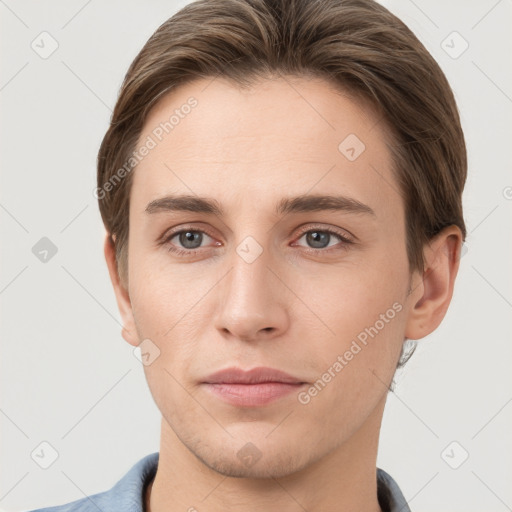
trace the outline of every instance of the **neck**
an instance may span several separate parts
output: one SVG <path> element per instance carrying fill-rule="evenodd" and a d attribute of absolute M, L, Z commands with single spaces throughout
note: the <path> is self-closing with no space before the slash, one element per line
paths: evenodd
<path fill-rule="evenodd" d="M 381 512 L 377 497 L 376 462 L 379 432 L 386 397 L 376 408 L 361 427 L 351 437 L 328 453 L 300 470 L 278 478 L 239 478 L 229 477 L 212 470 L 194 455 L 179 439 L 163 417 L 158 468 L 154 480 L 148 488 L 146 494 L 146 512 L 179 512 L 188 511 L 229 512 L 241 510 L 252 512 L 263 510 L 270 512 L 288 512 L 332 510 L 357 510 L 361 512 Z"/>

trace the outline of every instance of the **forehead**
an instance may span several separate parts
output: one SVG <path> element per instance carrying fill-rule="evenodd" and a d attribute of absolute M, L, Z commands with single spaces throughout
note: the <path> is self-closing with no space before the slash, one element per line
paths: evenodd
<path fill-rule="evenodd" d="M 314 187 L 316 193 L 332 192 L 333 188 L 374 204 L 377 210 L 391 199 L 396 203 L 400 200 L 391 170 L 391 160 L 385 130 L 371 109 L 320 79 L 282 77 L 257 82 L 249 88 L 243 89 L 222 78 L 197 80 L 168 93 L 154 106 L 146 120 L 137 147 L 152 146 L 135 168 L 132 195 L 134 206 L 141 211 L 150 200 L 168 193 L 183 193 L 231 198 L 238 197 L 239 201 L 259 197 L 277 200 L 286 192 L 290 194 L 303 194 Z"/>

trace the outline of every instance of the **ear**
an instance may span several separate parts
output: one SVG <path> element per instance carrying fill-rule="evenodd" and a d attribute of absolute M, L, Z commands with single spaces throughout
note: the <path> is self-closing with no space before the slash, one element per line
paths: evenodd
<path fill-rule="evenodd" d="M 104 247 L 104 253 L 110 277 L 114 290 L 119 310 L 123 321 L 122 336 L 128 343 L 134 346 L 138 346 L 140 342 L 138 338 L 137 332 L 134 320 L 130 297 L 128 291 L 121 282 L 118 271 L 115 253 L 115 248 L 114 243 L 109 233 L 107 233 L 105 238 Z"/>
<path fill-rule="evenodd" d="M 462 233 L 457 226 L 452 225 L 445 228 L 424 247 L 425 268 L 423 273 L 415 272 L 411 284 L 411 290 L 409 296 L 411 303 L 408 320 L 404 337 L 415 340 L 425 337 L 436 329 L 444 318 L 452 297 L 455 279 L 458 271 L 460 259 L 462 240 Z"/>

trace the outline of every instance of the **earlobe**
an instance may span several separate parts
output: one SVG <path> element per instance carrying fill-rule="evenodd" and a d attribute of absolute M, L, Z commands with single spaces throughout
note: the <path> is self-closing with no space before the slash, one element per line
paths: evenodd
<path fill-rule="evenodd" d="M 451 301 L 456 276 L 458 272 L 462 239 L 462 234 L 458 226 L 449 226 L 436 235 L 425 247 L 424 252 L 425 268 L 422 274 L 416 273 L 413 280 L 409 297 L 410 303 L 409 317 L 405 334 L 406 338 L 415 340 L 423 338 L 432 332 L 439 326 L 445 315 Z"/>
<path fill-rule="evenodd" d="M 109 233 L 105 235 L 104 248 L 104 253 L 110 277 L 114 290 L 118 307 L 123 321 L 122 336 L 128 343 L 134 346 L 139 346 L 139 341 L 133 315 L 129 293 L 127 289 L 123 285 L 120 278 L 117 266 L 114 243 Z"/>

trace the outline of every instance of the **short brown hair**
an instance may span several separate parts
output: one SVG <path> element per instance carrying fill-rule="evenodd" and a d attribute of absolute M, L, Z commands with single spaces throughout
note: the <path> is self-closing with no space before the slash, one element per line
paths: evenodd
<path fill-rule="evenodd" d="M 124 79 L 108 130 L 99 149 L 97 185 L 100 212 L 106 228 L 115 241 L 116 256 L 120 278 L 126 285 L 128 281 L 128 261 L 129 203 L 132 173 L 128 172 L 115 186 L 105 187 L 134 151 L 148 112 L 164 94 L 195 79 L 222 76 L 242 86 L 249 86 L 258 79 L 280 74 L 323 78 L 342 91 L 350 93 L 372 105 L 391 132 L 393 143 L 388 144 L 394 163 L 394 173 L 405 208 L 408 258 L 410 270 L 424 270 L 423 245 L 445 227 L 454 224 L 460 228 L 465 240 L 466 232 L 462 211 L 462 195 L 467 169 L 466 148 L 456 103 L 448 81 L 437 63 L 407 26 L 385 8 L 372 0 L 199 0 L 187 5 L 160 26 L 150 38 L 132 63 Z"/>

